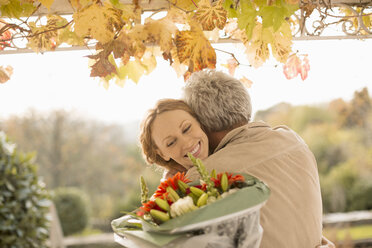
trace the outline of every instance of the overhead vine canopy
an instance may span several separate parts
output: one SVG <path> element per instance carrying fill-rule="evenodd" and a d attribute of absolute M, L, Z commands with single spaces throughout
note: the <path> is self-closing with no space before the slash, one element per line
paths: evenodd
<path fill-rule="evenodd" d="M 256 68 L 261 66 L 271 57 L 282 63 L 285 76 L 289 79 L 300 75 L 303 80 L 307 77 L 309 66 L 306 56 L 301 56 L 292 51 L 292 41 L 295 34 L 305 32 L 304 20 L 317 10 L 326 17 L 331 6 L 319 1 L 300 0 L 154 0 L 126 2 L 123 0 L 0 0 L 0 50 L 7 51 L 27 48 L 39 53 L 67 46 L 80 46 L 94 47 L 95 53 L 87 57 L 92 60 L 90 77 L 101 77 L 107 87 L 111 81 L 121 85 L 128 79 L 138 82 L 142 75 L 150 73 L 156 66 L 156 57 L 160 57 L 169 62 L 179 76 L 183 75 L 186 80 L 193 72 L 208 68 L 216 68 L 216 50 L 211 44 L 220 40 L 238 41 L 244 44 L 247 58 L 251 66 Z M 349 22 L 349 29 L 358 29 L 357 35 L 370 35 L 372 23 L 371 11 L 371 0 L 359 1 L 351 11 L 346 8 L 340 8 L 337 13 L 344 13 L 343 20 Z M 0 82 L 7 82 L 13 69 L 8 65 L 0 65 Z M 232 53 L 228 64 L 232 72 L 239 63 Z M 145 18 L 144 12 L 150 13 Z M 320 31 L 318 26 L 315 33 Z"/>

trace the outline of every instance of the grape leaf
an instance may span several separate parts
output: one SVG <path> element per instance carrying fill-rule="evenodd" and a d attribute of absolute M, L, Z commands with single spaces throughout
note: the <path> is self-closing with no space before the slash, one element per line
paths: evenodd
<path fill-rule="evenodd" d="M 227 64 L 220 64 L 223 66 L 227 68 L 229 72 L 230 75 L 233 76 L 234 76 L 236 68 L 237 68 L 238 64 L 236 60 L 237 59 L 231 58 L 227 60 Z"/>
<path fill-rule="evenodd" d="M 222 5 L 225 9 L 227 11 L 227 15 L 229 18 L 233 18 L 237 17 L 237 13 L 235 3 L 233 0 L 225 0 L 224 2 L 223 0 L 223 5 Z"/>
<path fill-rule="evenodd" d="M 127 23 L 131 22 L 131 21 L 139 23 L 141 22 L 141 18 L 142 10 L 140 7 L 133 4 L 124 4 L 122 3 L 118 0 L 110 0 L 110 2 L 116 9 L 120 9 L 122 11 L 122 15 L 121 18 Z"/>
<path fill-rule="evenodd" d="M 49 10 L 50 10 L 51 5 L 53 4 L 54 0 L 39 0 L 39 2 Z"/>
<path fill-rule="evenodd" d="M 7 47 L 11 46 L 9 39 L 11 39 L 12 35 L 11 31 L 9 29 L 7 30 L 3 27 L 5 27 L 6 24 L 3 23 L 3 20 L 0 19 L 0 30 L 2 33 L 0 33 L 0 51 Z M 6 31 L 1 31 L 4 28 Z"/>
<path fill-rule="evenodd" d="M 252 86 L 253 82 L 245 77 L 244 75 L 243 77 L 238 80 L 247 88 L 250 88 Z"/>
<path fill-rule="evenodd" d="M 111 74 L 112 73 L 117 73 L 116 65 L 114 60 L 112 58 L 110 61 L 109 57 L 112 57 L 111 52 L 109 49 L 105 49 L 95 55 L 91 55 L 87 56 L 89 58 L 95 60 L 95 62 L 91 67 L 91 72 L 90 76 L 93 77 L 105 77 Z"/>
<path fill-rule="evenodd" d="M 281 27 L 282 23 L 286 22 L 286 18 L 291 16 L 299 7 L 298 5 L 294 5 L 288 4 L 280 0 L 276 0 L 273 5 L 269 6 L 268 5 L 260 7 L 259 14 L 262 18 L 262 23 L 264 28 L 268 27 L 272 27 L 274 28 L 274 32 L 278 30 Z"/>
<path fill-rule="evenodd" d="M 112 8 L 111 5 L 107 4 L 101 6 L 95 3 L 73 14 L 73 18 L 75 22 L 75 26 L 74 26 L 76 34 L 82 37 L 91 35 L 95 39 L 102 43 L 106 43 L 112 40 L 114 36 L 115 31 L 120 29 L 123 25 L 121 18 L 122 11 L 117 9 Z"/>
<path fill-rule="evenodd" d="M 18 18 L 28 16 L 30 16 L 32 13 L 36 8 L 33 4 L 29 2 L 25 2 L 18 0 L 12 0 L 7 3 L 9 4 L 1 5 L 0 7 L 1 17 Z"/>
<path fill-rule="evenodd" d="M 210 31 L 214 29 L 216 27 L 220 29 L 223 29 L 226 23 L 227 17 L 227 12 L 222 5 L 222 0 L 219 0 L 213 7 L 209 0 L 200 0 L 199 5 L 198 3 L 198 8 L 195 13 L 194 18 L 202 25 L 203 29 L 203 30 L 207 30 Z"/>
<path fill-rule="evenodd" d="M 200 27 L 194 24 L 189 31 L 178 31 L 176 37 L 175 41 L 177 49 L 177 53 L 180 63 L 188 64 L 188 70 L 190 74 L 195 71 L 199 71 L 205 68 L 209 68 L 214 69 L 216 62 L 216 55 L 215 51 L 208 40 L 205 37 Z"/>
<path fill-rule="evenodd" d="M 28 38 L 28 42 L 27 46 L 36 52 L 40 52 L 42 53 L 46 51 L 54 50 L 60 44 L 59 37 L 59 33 L 63 31 L 58 29 L 66 24 L 67 24 L 67 20 L 62 17 L 55 15 L 47 15 L 47 24 L 39 26 L 34 22 L 29 22 L 28 24 L 32 31 L 32 35 Z"/>
<path fill-rule="evenodd" d="M 123 81 L 128 80 L 126 79 L 130 79 L 137 84 L 141 76 L 145 73 L 146 69 L 141 63 L 140 61 L 136 60 L 132 61 L 130 61 L 126 64 L 119 67 L 118 70 L 118 78 Z M 118 82 L 119 84 L 120 86 L 119 80 Z"/>
<path fill-rule="evenodd" d="M 115 58 L 122 58 L 125 65 L 127 60 L 132 56 L 140 59 L 143 55 L 146 49 L 144 42 L 146 35 L 143 31 L 144 27 L 143 25 L 136 25 L 136 27 L 129 31 L 123 30 L 120 34 L 118 38 L 114 41 L 114 45 L 113 50 Z"/>
<path fill-rule="evenodd" d="M 271 42 L 272 53 L 275 59 L 282 63 L 286 62 L 291 51 L 292 41 L 292 36 L 291 31 L 290 24 L 286 22 L 287 23 L 283 23 L 279 30 L 270 34 L 272 35 Z"/>
<path fill-rule="evenodd" d="M 179 9 L 174 7 L 170 7 L 165 18 L 174 22 L 175 23 L 186 24 L 187 16 L 187 14 L 183 11 Z"/>
<path fill-rule="evenodd" d="M 257 15 L 257 11 L 255 6 L 254 6 L 250 0 L 242 0 L 240 3 L 239 10 L 238 8 L 237 14 L 238 24 L 238 28 L 242 30 L 245 30 L 247 38 L 249 41 L 251 39 L 254 27 L 255 27 Z"/>
<path fill-rule="evenodd" d="M 195 10 L 197 8 L 199 0 L 169 0 L 169 4 L 170 3 L 178 8 L 183 9 L 181 10 L 191 11 Z"/>
<path fill-rule="evenodd" d="M 0 83 L 4 83 L 8 81 L 13 72 L 13 68 L 10 66 L 6 66 L 8 67 L 3 68 L 3 66 L 0 66 Z"/>
<path fill-rule="evenodd" d="M 144 25 L 144 31 L 146 34 L 146 43 L 154 43 L 160 46 L 161 51 L 166 52 L 164 53 L 169 54 L 171 49 L 173 45 L 173 38 L 171 37 L 175 36 L 176 32 L 178 30 L 174 23 L 169 19 L 168 18 L 164 18 L 159 20 L 155 20 L 147 19 Z"/>
<path fill-rule="evenodd" d="M 299 74 L 301 75 L 301 79 L 304 80 L 307 78 L 310 67 L 308 62 L 307 55 L 305 55 L 303 61 L 295 54 L 292 54 L 284 65 L 283 68 L 283 72 L 287 79 L 292 79 L 298 75 Z"/>
<path fill-rule="evenodd" d="M 91 0 L 69 0 L 70 3 L 73 8 L 77 10 L 80 10 L 85 7 L 93 3 L 93 1 Z"/>
<path fill-rule="evenodd" d="M 145 70 L 145 74 L 147 75 L 151 73 L 156 67 L 157 63 L 155 56 L 154 57 L 153 53 L 147 51 L 142 58 L 141 61 L 142 66 L 144 66 Z"/>
<path fill-rule="evenodd" d="M 257 22 L 253 31 L 253 35 L 251 40 L 249 40 L 246 36 L 243 40 L 243 42 L 246 48 L 246 51 L 247 57 L 251 65 L 256 68 L 260 67 L 269 57 L 270 56 L 267 39 L 264 39 L 265 35 L 263 35 L 264 29 L 263 31 L 262 24 Z"/>

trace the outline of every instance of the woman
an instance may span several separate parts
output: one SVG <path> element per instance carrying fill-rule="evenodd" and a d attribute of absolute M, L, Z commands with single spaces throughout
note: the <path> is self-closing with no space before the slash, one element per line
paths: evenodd
<path fill-rule="evenodd" d="M 192 153 L 194 156 L 203 160 L 208 157 L 209 148 L 208 147 L 208 139 L 194 113 L 184 101 L 173 99 L 163 99 L 158 101 L 154 108 L 149 110 L 148 114 L 141 123 L 141 129 L 140 140 L 144 156 L 149 164 L 157 164 L 165 169 L 164 178 L 172 176 L 178 172 L 185 172 L 193 166 L 187 155 L 188 152 Z"/>

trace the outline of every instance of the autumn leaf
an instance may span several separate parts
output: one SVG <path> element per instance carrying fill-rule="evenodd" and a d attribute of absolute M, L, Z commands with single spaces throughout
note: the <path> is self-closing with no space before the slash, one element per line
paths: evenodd
<path fill-rule="evenodd" d="M 245 77 L 244 75 L 243 77 L 238 80 L 247 88 L 250 88 L 252 86 L 253 82 Z"/>
<path fill-rule="evenodd" d="M 50 10 L 51 5 L 53 4 L 54 0 L 39 0 L 39 2 L 49 10 Z"/>
<path fill-rule="evenodd" d="M 184 24 L 186 24 L 188 18 L 187 14 L 183 11 L 175 7 L 172 7 L 172 5 L 169 9 L 165 18 L 175 23 Z"/>
<path fill-rule="evenodd" d="M 237 68 L 238 64 L 236 60 L 237 59 L 231 58 L 227 60 L 227 64 L 222 64 L 222 66 L 226 67 L 228 70 L 230 75 L 233 76 L 234 76 L 236 68 Z"/>
<path fill-rule="evenodd" d="M 263 32 L 262 25 L 261 23 L 257 23 L 253 31 L 253 36 L 251 40 L 250 39 L 249 41 L 247 37 L 244 38 L 243 42 L 246 48 L 246 51 L 247 57 L 251 65 L 256 68 L 260 67 L 269 57 L 270 55 L 268 46 L 268 42 L 263 39 Z"/>
<path fill-rule="evenodd" d="M 156 67 L 157 63 L 156 59 L 153 53 L 148 51 L 147 50 L 141 60 L 141 65 L 144 66 L 145 70 L 145 74 L 147 75 L 151 73 Z"/>
<path fill-rule="evenodd" d="M 155 20 L 147 19 L 147 20 L 144 25 L 144 31 L 146 34 L 146 43 L 154 43 L 160 46 L 161 51 L 166 52 L 164 53 L 169 54 L 171 49 L 173 46 L 173 38 L 178 30 L 174 23 L 170 20 L 168 18 L 164 18 L 159 20 Z"/>
<path fill-rule="evenodd" d="M 82 37 L 91 36 L 102 43 L 106 43 L 110 41 L 114 38 L 115 32 L 121 28 L 123 24 L 121 18 L 121 11 L 113 8 L 107 3 L 102 6 L 96 3 L 95 3 L 73 14 L 73 18 L 75 22 L 75 26 L 74 27 L 76 34 Z"/>
<path fill-rule="evenodd" d="M 180 63 L 178 56 L 177 49 L 177 47 L 173 47 L 171 50 L 170 57 L 170 64 L 175 71 L 178 78 L 185 74 L 187 70 L 187 66 L 184 64 Z"/>
<path fill-rule="evenodd" d="M 277 32 L 271 33 L 272 37 L 271 42 L 272 53 L 275 59 L 281 63 L 285 63 L 286 62 L 291 51 L 292 41 L 292 37 L 290 24 L 286 22 L 285 24 L 284 22 Z"/>
<path fill-rule="evenodd" d="M 69 0 L 70 3 L 72 7 L 76 10 L 80 10 L 85 7 L 93 3 L 93 1 L 91 0 Z"/>
<path fill-rule="evenodd" d="M 5 1 L 5 4 L 0 6 L 1 17 L 16 18 L 24 17 L 27 16 L 27 17 L 37 8 L 31 3 L 18 0 L 13 0 L 9 1 Z"/>
<path fill-rule="evenodd" d="M 216 55 L 215 51 L 208 40 L 205 37 L 201 29 L 197 26 L 193 25 L 191 30 L 187 31 L 178 31 L 176 37 L 175 41 L 177 49 L 177 53 L 180 63 L 188 64 L 188 71 L 191 73 L 195 71 L 199 71 L 205 68 L 209 68 L 214 69 L 216 62 Z"/>
<path fill-rule="evenodd" d="M 244 30 L 246 34 L 248 40 L 250 40 L 252 36 L 252 34 L 256 24 L 257 14 L 256 6 L 249 0 L 242 0 L 240 3 L 239 8 L 237 12 L 237 16 L 238 24 L 239 29 Z"/>
<path fill-rule="evenodd" d="M 13 72 L 13 68 L 10 66 L 5 67 L 5 68 L 2 66 L 0 66 L 0 83 L 4 83 L 8 81 Z"/>
<path fill-rule="evenodd" d="M 169 4 L 170 3 L 178 8 L 183 10 L 186 11 L 192 11 L 196 9 L 198 5 L 199 0 L 169 0 Z"/>
<path fill-rule="evenodd" d="M 235 1 L 233 0 L 227 0 L 223 1 L 223 6 L 227 11 L 228 16 L 229 18 L 233 18 L 237 17 L 237 12 L 235 4 Z"/>
<path fill-rule="evenodd" d="M 309 62 L 307 56 L 308 55 L 304 55 L 304 59 L 302 61 L 296 54 L 292 54 L 288 59 L 286 63 L 283 67 L 283 72 L 287 79 L 291 79 L 295 78 L 299 73 L 300 75 L 302 80 L 306 79 L 308 75 L 308 71 L 310 70 Z"/>
<path fill-rule="evenodd" d="M 62 17 L 54 15 L 49 15 L 47 18 L 47 24 L 39 26 L 34 22 L 29 22 L 28 24 L 32 31 L 32 35 L 28 38 L 28 42 L 27 46 L 36 52 L 40 52 L 42 53 L 46 51 L 54 50 L 59 44 L 59 30 L 57 30 L 68 22 Z"/>
<path fill-rule="evenodd" d="M 227 12 L 222 5 L 222 0 L 220 0 L 213 6 L 210 2 L 210 0 L 201 0 L 198 4 L 198 8 L 195 13 L 194 17 L 202 26 L 203 30 L 207 30 L 210 31 L 216 28 L 223 29 L 226 23 L 227 17 Z"/>
<path fill-rule="evenodd" d="M 128 80 L 126 79 L 131 79 L 133 82 L 138 83 L 141 76 L 145 73 L 146 69 L 141 63 L 140 61 L 136 60 L 132 61 L 130 61 L 126 64 L 125 65 L 121 65 L 118 69 L 118 78 L 120 79 L 117 84 L 121 85 L 119 84 L 120 80 L 123 81 Z"/>
<path fill-rule="evenodd" d="M 104 50 L 95 55 L 91 55 L 87 56 L 89 58 L 95 60 L 95 62 L 91 67 L 91 72 L 90 76 L 93 77 L 105 77 L 111 74 L 112 73 L 117 73 L 117 71 L 115 65 L 113 64 L 113 60 L 110 61 L 109 57 L 112 56 L 111 53 L 106 50 Z"/>
<path fill-rule="evenodd" d="M 113 6 L 113 7 L 122 11 L 122 15 L 121 17 L 126 23 L 133 22 L 131 21 L 139 23 L 141 22 L 141 19 L 142 9 L 138 6 L 134 4 L 124 4 L 117 0 L 110 0 L 110 2 Z"/>
<path fill-rule="evenodd" d="M 6 32 L 0 33 L 0 51 L 4 49 L 6 47 L 12 46 L 11 45 L 11 44 L 9 40 L 10 38 L 11 40 L 12 35 L 11 31 L 8 29 L 9 30 L 4 31 Z M 5 24 L 4 25 L 1 21 L 0 23 L 0 30 L 4 28 Z"/>
<path fill-rule="evenodd" d="M 282 24 L 287 22 L 286 19 L 292 15 L 295 11 L 299 9 L 299 5 L 297 4 L 286 4 L 285 2 L 276 0 L 273 5 L 269 6 L 266 5 L 260 6 L 259 13 L 262 19 L 262 24 L 264 28 L 273 27 L 274 32 L 276 32 L 282 25 Z"/>
<path fill-rule="evenodd" d="M 118 38 L 114 42 L 113 52 L 115 58 L 121 58 L 125 65 L 128 60 L 131 56 L 135 57 L 139 59 L 142 57 L 146 49 L 144 42 L 146 35 L 143 31 L 144 27 L 143 25 L 138 25 L 133 29 L 129 31 L 123 30 L 120 34 Z"/>

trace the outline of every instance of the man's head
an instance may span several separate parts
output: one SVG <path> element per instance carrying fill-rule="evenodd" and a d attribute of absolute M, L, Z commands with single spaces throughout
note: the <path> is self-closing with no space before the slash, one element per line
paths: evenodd
<path fill-rule="evenodd" d="M 246 89 L 240 81 L 229 75 L 219 71 L 211 70 L 206 70 L 193 73 L 187 83 L 184 89 L 184 98 L 187 103 L 195 113 L 207 132 L 216 132 L 230 130 L 235 127 L 243 125 L 249 122 L 252 110 L 250 97 Z"/>

